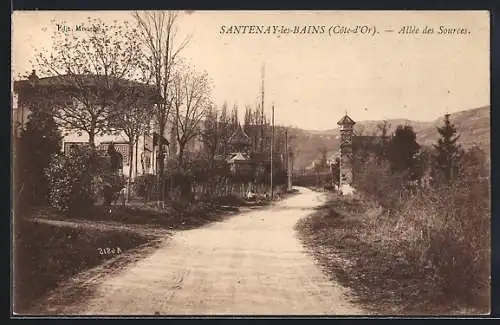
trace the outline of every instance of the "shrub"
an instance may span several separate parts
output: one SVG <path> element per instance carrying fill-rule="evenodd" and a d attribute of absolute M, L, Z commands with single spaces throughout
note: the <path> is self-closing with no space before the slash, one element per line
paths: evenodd
<path fill-rule="evenodd" d="M 99 180 L 102 187 L 101 191 L 104 199 L 104 205 L 110 205 L 113 201 L 117 199 L 119 191 L 126 186 L 126 181 L 124 177 L 120 175 L 118 175 L 106 170 L 98 170 L 96 175 L 98 180 Z"/>
<path fill-rule="evenodd" d="M 443 294 L 454 297 L 460 302 L 467 304 L 487 304 L 489 287 L 490 218 L 489 203 L 489 182 L 479 179 L 467 179 L 456 183 L 449 187 L 436 191 L 437 211 L 442 219 L 433 230 L 429 245 L 428 258 L 432 265 L 435 273 L 442 285 Z"/>
<path fill-rule="evenodd" d="M 135 195 L 145 198 L 150 197 L 154 190 L 155 189 L 157 180 L 155 175 L 149 174 L 145 175 L 142 175 L 138 176 L 134 179 L 133 188 Z"/>
<path fill-rule="evenodd" d="M 370 157 L 367 161 L 367 163 L 360 167 L 353 180 L 355 188 L 378 202 L 383 207 L 389 209 L 394 209 L 401 203 L 401 192 L 403 188 L 402 184 L 406 178 L 406 172 L 392 172 L 389 164 L 374 157 Z"/>
<path fill-rule="evenodd" d="M 62 154 L 55 155 L 51 160 L 48 167 L 45 172 L 49 185 L 49 204 L 53 207 L 65 213 L 70 214 L 89 208 L 96 202 L 103 193 L 103 189 L 107 188 L 112 195 L 120 190 L 124 185 L 124 180 L 117 176 L 107 172 L 107 160 L 102 156 L 97 153 L 85 148 L 77 148 L 66 155 Z"/>
<path fill-rule="evenodd" d="M 481 152 L 474 148 L 464 155 L 461 162 L 462 170 L 459 178 L 452 182 L 434 183 L 432 187 L 405 187 L 405 175 L 391 172 L 386 164 L 373 161 L 365 165 L 355 180 L 355 186 L 360 192 L 377 201 L 386 209 L 380 217 L 374 218 L 366 217 L 366 223 L 371 231 L 365 233 L 365 237 L 370 237 L 380 244 L 382 249 L 398 258 L 403 258 L 415 271 L 415 275 L 422 275 L 435 286 L 436 295 L 444 301 L 470 307 L 485 308 L 489 305 L 490 245 L 490 186 L 488 174 L 488 164 Z"/>
<path fill-rule="evenodd" d="M 423 274 L 435 284 L 436 295 L 451 303 L 473 307 L 485 307 L 489 304 L 490 244 L 490 200 L 488 179 L 473 177 L 467 177 L 449 185 L 441 185 L 433 188 L 417 189 L 402 196 L 399 204 L 390 209 L 380 218 L 370 221 L 375 233 L 384 244 L 384 249 L 404 258 L 416 270 L 417 274 Z"/>
<path fill-rule="evenodd" d="M 16 211 L 20 208 L 24 208 L 28 205 L 35 204 L 47 204 L 48 198 L 48 182 L 43 170 L 48 167 L 51 157 L 55 154 L 59 152 L 61 144 L 61 135 L 50 111 L 41 108 L 36 105 L 20 137 L 15 145 L 14 156 L 14 166 L 15 190 L 14 194 L 15 198 Z"/>

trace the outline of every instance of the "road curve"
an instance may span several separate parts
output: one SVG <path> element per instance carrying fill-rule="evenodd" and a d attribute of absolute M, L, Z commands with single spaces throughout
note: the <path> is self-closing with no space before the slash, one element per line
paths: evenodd
<path fill-rule="evenodd" d="M 198 229 L 178 232 L 151 255 L 112 275 L 100 284 L 90 298 L 67 307 L 61 314 L 100 315 L 281 315 L 287 314 L 298 315 L 312 314 L 347 315 L 364 313 L 346 299 L 346 290 L 339 285 L 328 280 L 305 251 L 295 233 L 294 226 L 299 219 L 311 213 L 313 208 L 320 205 L 325 198 L 320 194 L 304 188 L 299 188 L 300 193 L 265 209 L 242 213 L 222 222 Z"/>

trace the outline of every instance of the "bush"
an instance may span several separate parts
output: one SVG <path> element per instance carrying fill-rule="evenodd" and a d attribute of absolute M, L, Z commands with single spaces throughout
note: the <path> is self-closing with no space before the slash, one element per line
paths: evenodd
<path fill-rule="evenodd" d="M 387 211 L 379 218 L 366 220 L 372 230 L 368 236 L 378 237 L 376 241 L 381 243 L 384 250 L 405 259 L 415 270 L 417 274 L 424 274 L 427 279 L 435 284 L 437 295 L 449 302 L 464 306 L 477 307 L 484 307 L 489 305 L 490 244 L 490 202 L 489 181 L 484 172 L 479 172 L 485 163 L 478 159 L 476 164 L 470 156 L 460 179 L 450 184 L 437 184 L 432 187 L 420 188 L 416 187 L 410 191 L 403 190 L 404 178 L 397 174 L 392 174 L 381 165 L 368 164 L 364 173 L 360 177 L 356 185 L 359 190 L 380 202 Z"/>
<path fill-rule="evenodd" d="M 15 145 L 15 149 L 13 153 L 13 169 L 15 181 L 14 188 L 15 210 L 36 204 L 46 205 L 48 200 L 48 181 L 44 172 L 47 167 L 52 156 L 60 151 L 61 143 L 61 136 L 53 117 L 49 110 L 42 109 L 36 105 L 26 125 Z"/>
<path fill-rule="evenodd" d="M 148 175 L 142 175 L 138 176 L 134 179 L 133 188 L 135 195 L 145 198 L 150 197 L 154 190 L 155 189 L 157 180 L 156 181 L 156 176 L 151 174 L 146 174 Z"/>
<path fill-rule="evenodd" d="M 48 167 L 45 172 L 49 185 L 49 204 L 53 207 L 67 214 L 83 211 L 90 207 L 98 200 L 101 195 L 106 194 L 112 197 L 124 186 L 124 181 L 118 176 L 107 172 L 108 168 L 106 158 L 97 153 L 85 148 L 78 148 L 67 155 L 61 154 L 55 155 L 51 160 Z M 106 193 L 102 192 L 106 188 Z"/>
<path fill-rule="evenodd" d="M 406 176 L 405 172 L 391 172 L 389 163 L 379 160 L 372 156 L 359 170 L 356 174 L 353 181 L 355 188 L 378 202 L 383 207 L 389 209 L 395 209 L 401 203 L 401 193 Z"/>
<path fill-rule="evenodd" d="M 459 303 L 483 306 L 489 303 L 490 245 L 490 225 L 489 182 L 481 179 L 465 179 L 450 186 L 433 192 L 434 199 L 437 203 L 436 210 L 438 219 L 431 231 L 427 253 L 427 259 L 440 283 L 444 295 L 448 297 L 454 297 Z"/>

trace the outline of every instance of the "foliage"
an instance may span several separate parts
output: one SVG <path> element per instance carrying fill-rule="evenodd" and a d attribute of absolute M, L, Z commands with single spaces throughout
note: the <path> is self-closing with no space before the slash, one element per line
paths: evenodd
<path fill-rule="evenodd" d="M 319 162 L 315 165 L 319 168 L 323 168 L 327 167 L 328 156 L 327 158 L 328 151 L 325 145 L 320 148 L 320 154 L 321 154 Z"/>
<path fill-rule="evenodd" d="M 387 165 L 378 164 L 372 161 L 366 165 L 366 170 L 360 177 L 355 185 L 365 196 L 375 200 L 386 209 L 380 217 L 367 219 L 368 226 L 371 230 L 367 237 L 381 245 L 384 252 L 390 252 L 413 267 L 416 272 L 425 276 L 427 280 L 434 283 L 437 297 L 462 306 L 483 307 L 488 304 L 490 233 L 490 201 L 488 165 L 483 152 L 477 148 L 471 148 L 454 163 L 462 167 L 454 183 L 435 182 L 432 187 L 417 187 L 407 188 L 405 177 L 395 172 Z"/>
<path fill-rule="evenodd" d="M 155 175 L 149 174 L 145 174 L 147 175 L 141 175 L 137 176 L 134 180 L 133 186 L 134 194 L 140 197 L 146 198 L 150 197 L 154 190 L 156 186 L 157 178 Z"/>
<path fill-rule="evenodd" d="M 218 116 L 218 110 L 214 107 L 210 107 L 207 111 L 203 124 L 203 129 L 201 133 L 201 140 L 204 145 L 204 149 L 210 162 L 213 163 L 218 150 L 220 146 L 220 132 Z"/>
<path fill-rule="evenodd" d="M 460 157 L 459 164 L 460 178 L 471 179 L 487 179 L 490 175 L 490 171 L 489 160 L 485 152 L 479 146 L 474 146 L 468 150 L 464 151 Z"/>
<path fill-rule="evenodd" d="M 141 48 L 143 56 L 146 62 L 144 67 L 145 75 L 144 81 L 149 85 L 153 86 L 158 100 L 154 112 L 155 119 L 158 127 L 158 134 L 164 135 L 167 122 L 171 117 L 171 110 L 173 106 L 174 94 L 172 83 L 173 77 L 176 67 L 181 60 L 179 56 L 180 52 L 190 43 L 188 37 L 177 45 L 177 25 L 179 17 L 179 12 L 175 11 L 137 11 L 132 14 L 138 25 L 139 40 L 141 44 Z M 159 159 L 159 184 L 165 184 L 164 173 L 164 159 Z M 165 152 L 163 146 L 159 146 L 158 157 L 164 157 Z M 163 189 L 160 193 L 160 197 L 163 201 L 164 195 Z"/>
<path fill-rule="evenodd" d="M 441 138 L 433 149 L 418 147 L 413 130 L 399 126 L 390 144 L 388 161 L 373 156 L 365 163 L 355 179 L 355 186 L 366 198 L 376 200 L 384 209 L 384 213 L 378 218 L 370 218 L 365 221 L 371 231 L 364 236 L 381 246 L 382 250 L 402 259 L 418 273 L 424 275 L 425 279 L 435 284 L 437 297 L 462 306 L 483 307 L 488 305 L 490 233 L 490 217 L 489 162 L 484 152 L 476 146 L 464 152 L 457 141 L 456 130 L 449 120 L 449 116 L 445 116 L 445 122 L 443 127 L 438 128 Z M 412 184 L 407 180 L 419 180 L 429 169 L 433 169 L 435 178 L 431 184 Z"/>
<path fill-rule="evenodd" d="M 228 106 L 227 102 L 224 102 L 221 109 L 218 120 L 218 130 L 220 145 L 217 151 L 218 154 L 225 156 L 228 152 L 229 144 L 229 140 L 232 135 L 233 127 L 231 124 L 230 117 L 228 111 Z"/>
<path fill-rule="evenodd" d="M 394 135 L 391 140 L 388 153 L 391 170 L 395 172 L 408 172 L 408 176 L 413 180 L 421 176 L 417 174 L 418 169 L 415 157 L 421 147 L 416 141 L 416 135 L 411 126 L 400 126 L 397 127 Z"/>
<path fill-rule="evenodd" d="M 48 181 L 44 171 L 48 166 L 51 157 L 59 151 L 61 146 L 61 135 L 51 113 L 39 107 L 33 110 L 17 144 L 15 150 L 16 161 L 15 162 L 15 183 L 18 188 L 16 200 L 16 204 L 23 206 L 33 204 L 43 204 L 47 203 L 48 197 Z"/>
<path fill-rule="evenodd" d="M 380 131 L 380 135 L 381 141 L 377 149 L 376 153 L 379 158 L 383 159 L 387 159 L 390 141 L 389 133 L 388 133 L 391 126 L 389 122 L 384 120 L 383 122 L 378 124 L 376 128 Z"/>
<path fill-rule="evenodd" d="M 211 89 L 210 81 L 206 72 L 202 73 L 196 72 L 193 67 L 186 64 L 179 67 L 174 73 L 172 83 L 173 98 L 172 102 L 174 110 L 172 120 L 175 130 L 176 141 L 179 146 L 179 150 L 178 157 L 180 165 L 182 166 L 186 145 L 201 133 L 201 123 L 211 105 L 210 93 Z"/>
<path fill-rule="evenodd" d="M 340 186 L 340 158 L 337 157 L 331 167 L 332 183 L 336 185 L 337 187 Z"/>
<path fill-rule="evenodd" d="M 456 178 L 460 171 L 458 161 L 463 153 L 461 147 L 457 142 L 459 138 L 456 128 L 449 119 L 450 114 L 446 114 L 444 118 L 444 124 L 442 127 L 438 127 L 437 130 L 441 136 L 437 144 L 434 145 L 435 151 L 433 164 L 435 177 L 444 177 L 445 182 L 451 182 Z"/>
<path fill-rule="evenodd" d="M 405 171 L 392 171 L 389 162 L 377 159 L 376 156 L 371 156 L 365 164 L 359 169 L 354 178 L 354 188 L 374 199 L 384 208 L 393 209 L 397 207 L 400 203 L 400 195 L 404 185 L 405 181 L 407 175 Z"/>
<path fill-rule="evenodd" d="M 68 155 L 61 154 L 57 155 L 52 159 L 46 172 L 46 175 L 49 181 L 49 202 L 51 206 L 63 212 L 69 213 L 81 208 L 87 207 L 95 202 L 97 195 L 95 188 L 96 182 L 91 172 L 90 167 L 92 157 L 91 152 L 80 149 L 76 149 Z"/>
<path fill-rule="evenodd" d="M 110 172 L 109 171 L 109 161 L 108 157 L 100 156 L 97 152 L 87 149 L 78 147 L 67 154 L 58 154 L 52 158 L 45 173 L 49 183 L 49 205 L 67 214 L 81 213 L 92 206 L 103 195 L 109 200 L 108 195 L 112 197 L 124 186 L 124 182 L 122 178 Z"/>
<path fill-rule="evenodd" d="M 54 77 L 53 79 L 47 79 L 43 82 L 53 82 L 56 87 L 51 88 L 51 98 L 60 98 L 56 101 L 52 101 L 56 108 L 54 113 L 59 124 L 66 129 L 87 133 L 89 137 L 89 144 L 94 147 L 94 137 L 98 134 L 107 134 L 113 131 L 112 122 L 119 113 L 115 108 L 129 90 L 130 80 L 138 78 L 142 58 L 137 31 L 126 22 L 119 22 L 109 25 L 98 19 L 89 18 L 84 24 L 81 32 L 71 34 L 58 32 L 54 32 L 51 51 L 41 50 L 36 57 L 36 62 L 43 76 Z"/>
<path fill-rule="evenodd" d="M 129 164 L 128 177 L 132 179 L 134 159 L 134 145 L 137 144 L 140 135 L 144 135 L 149 131 L 150 123 L 153 117 L 154 98 L 151 93 L 146 87 L 140 86 L 131 87 L 122 100 L 118 104 L 116 108 L 120 113 L 115 118 L 112 122 L 115 128 L 122 131 L 128 137 L 128 151 L 130 159 Z M 131 189 L 129 188 L 126 195 L 130 195 Z"/>

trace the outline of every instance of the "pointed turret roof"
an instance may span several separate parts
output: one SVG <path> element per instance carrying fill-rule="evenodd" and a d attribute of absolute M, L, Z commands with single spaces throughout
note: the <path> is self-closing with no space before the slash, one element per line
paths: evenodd
<path fill-rule="evenodd" d="M 351 119 L 353 118 L 351 118 L 346 114 L 342 119 L 337 122 L 338 125 L 353 125 L 355 124 L 354 120 Z"/>
<path fill-rule="evenodd" d="M 241 126 L 242 125 L 238 125 L 238 127 L 231 137 L 229 141 L 231 145 L 242 145 L 240 144 L 248 145 L 251 143 L 251 139 L 250 138 L 244 131 Z"/>

